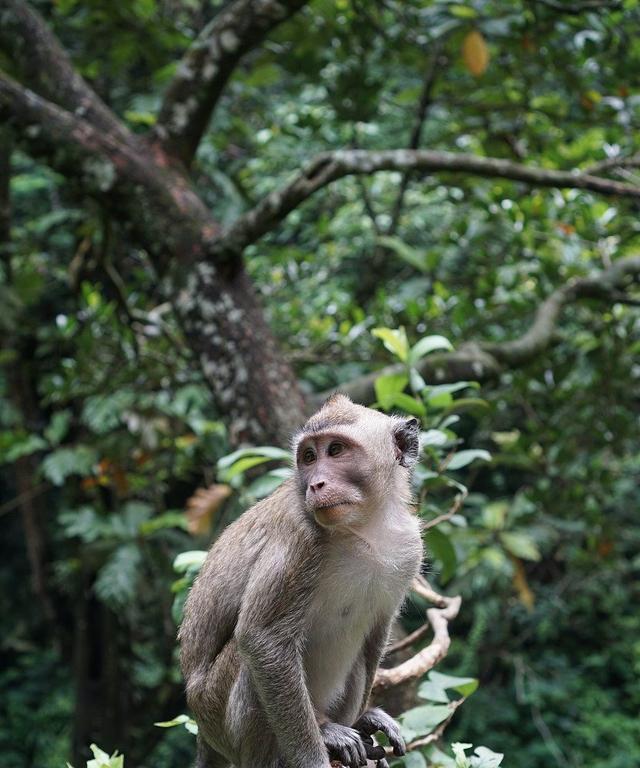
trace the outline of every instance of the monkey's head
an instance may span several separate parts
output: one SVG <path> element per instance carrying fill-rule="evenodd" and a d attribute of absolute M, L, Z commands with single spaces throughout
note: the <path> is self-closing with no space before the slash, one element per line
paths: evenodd
<path fill-rule="evenodd" d="M 346 395 L 336 394 L 329 398 L 318 412 L 310 418 L 294 439 L 293 448 L 300 490 L 306 510 L 322 526 L 331 528 L 339 526 L 356 526 L 364 524 L 385 505 L 399 501 L 406 504 L 410 497 L 410 470 L 417 460 L 419 451 L 419 422 L 415 419 L 387 415 L 354 403 Z"/>

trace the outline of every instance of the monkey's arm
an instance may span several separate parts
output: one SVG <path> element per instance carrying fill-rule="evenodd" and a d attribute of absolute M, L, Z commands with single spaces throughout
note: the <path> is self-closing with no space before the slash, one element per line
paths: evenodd
<path fill-rule="evenodd" d="M 375 675 L 381 660 L 382 660 L 387 643 L 392 621 L 391 619 L 385 617 L 378 620 L 367 637 L 362 651 L 365 669 L 365 682 L 362 701 L 359 710 L 361 714 L 367 707 Z"/>
<path fill-rule="evenodd" d="M 372 743 L 371 735 L 378 731 L 383 732 L 388 738 L 395 755 L 400 756 L 404 755 L 406 751 L 405 744 L 397 724 L 386 712 L 379 708 L 367 709 L 368 702 L 376 672 L 383 657 L 391 625 L 391 620 L 381 620 L 373 629 L 366 640 L 363 651 L 366 673 L 364 694 L 361 709 L 362 713 L 352 727 L 361 733 L 366 743 Z M 384 768 L 388 765 L 384 759 L 378 762 L 378 768 Z"/>
<path fill-rule="evenodd" d="M 308 553 L 282 552 L 266 553 L 254 570 L 256 576 L 249 583 L 245 591 L 235 635 L 240 653 L 245 662 L 268 721 L 274 733 L 286 764 L 291 768 L 329 768 L 329 758 L 306 685 L 303 666 L 302 650 L 304 619 L 309 582 L 313 575 L 308 562 L 304 565 L 304 556 L 309 561 L 313 557 Z"/>

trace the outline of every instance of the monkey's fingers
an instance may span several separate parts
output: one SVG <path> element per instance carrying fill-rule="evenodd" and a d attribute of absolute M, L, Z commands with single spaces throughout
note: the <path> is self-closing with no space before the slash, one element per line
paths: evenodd
<path fill-rule="evenodd" d="M 387 760 L 386 759 L 382 759 L 377 762 L 377 764 L 376 768 L 389 768 L 389 764 Z"/>
<path fill-rule="evenodd" d="M 331 758 L 337 758 L 348 768 L 359 768 L 367 765 L 367 754 L 359 733 L 354 729 L 334 723 L 326 723 L 321 726 L 322 736 Z"/>
<path fill-rule="evenodd" d="M 362 741 L 366 750 L 368 759 L 378 761 L 385 757 L 386 753 L 383 747 L 375 743 L 372 736 L 368 735 L 368 736 L 362 735 Z"/>
<path fill-rule="evenodd" d="M 359 732 L 367 736 L 377 731 L 384 733 L 388 738 L 390 743 L 393 748 L 394 755 L 401 756 L 406 753 L 406 746 L 397 723 L 383 710 L 379 708 L 375 708 L 365 712 L 355 725 Z"/>

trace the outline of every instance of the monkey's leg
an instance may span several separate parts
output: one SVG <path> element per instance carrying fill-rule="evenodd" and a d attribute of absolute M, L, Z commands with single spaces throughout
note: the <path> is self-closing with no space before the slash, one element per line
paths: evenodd
<path fill-rule="evenodd" d="M 200 737 L 197 738 L 197 754 L 195 768 L 229 768 L 230 765 L 228 760 L 208 746 L 204 740 Z"/>
<path fill-rule="evenodd" d="M 226 710 L 225 724 L 234 757 L 234 766 L 238 768 L 285 768 L 284 762 L 280 757 L 277 742 L 258 697 L 246 665 L 241 662 L 238 676 L 230 692 Z"/>

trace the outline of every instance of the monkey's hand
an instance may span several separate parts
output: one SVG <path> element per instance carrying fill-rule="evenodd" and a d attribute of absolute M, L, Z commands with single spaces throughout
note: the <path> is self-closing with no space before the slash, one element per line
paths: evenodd
<path fill-rule="evenodd" d="M 406 746 L 397 724 L 386 712 L 379 708 L 373 708 L 364 713 L 353 726 L 361 735 L 366 744 L 372 734 L 379 731 L 385 734 L 388 738 L 390 743 L 393 748 L 394 755 L 401 756 L 406 753 Z"/>
<path fill-rule="evenodd" d="M 385 753 L 383 748 L 364 743 L 360 733 L 353 728 L 330 722 L 326 722 L 320 725 L 321 734 L 331 760 L 338 760 L 348 768 L 359 768 L 367 765 L 367 759 L 377 760 L 384 757 Z"/>

